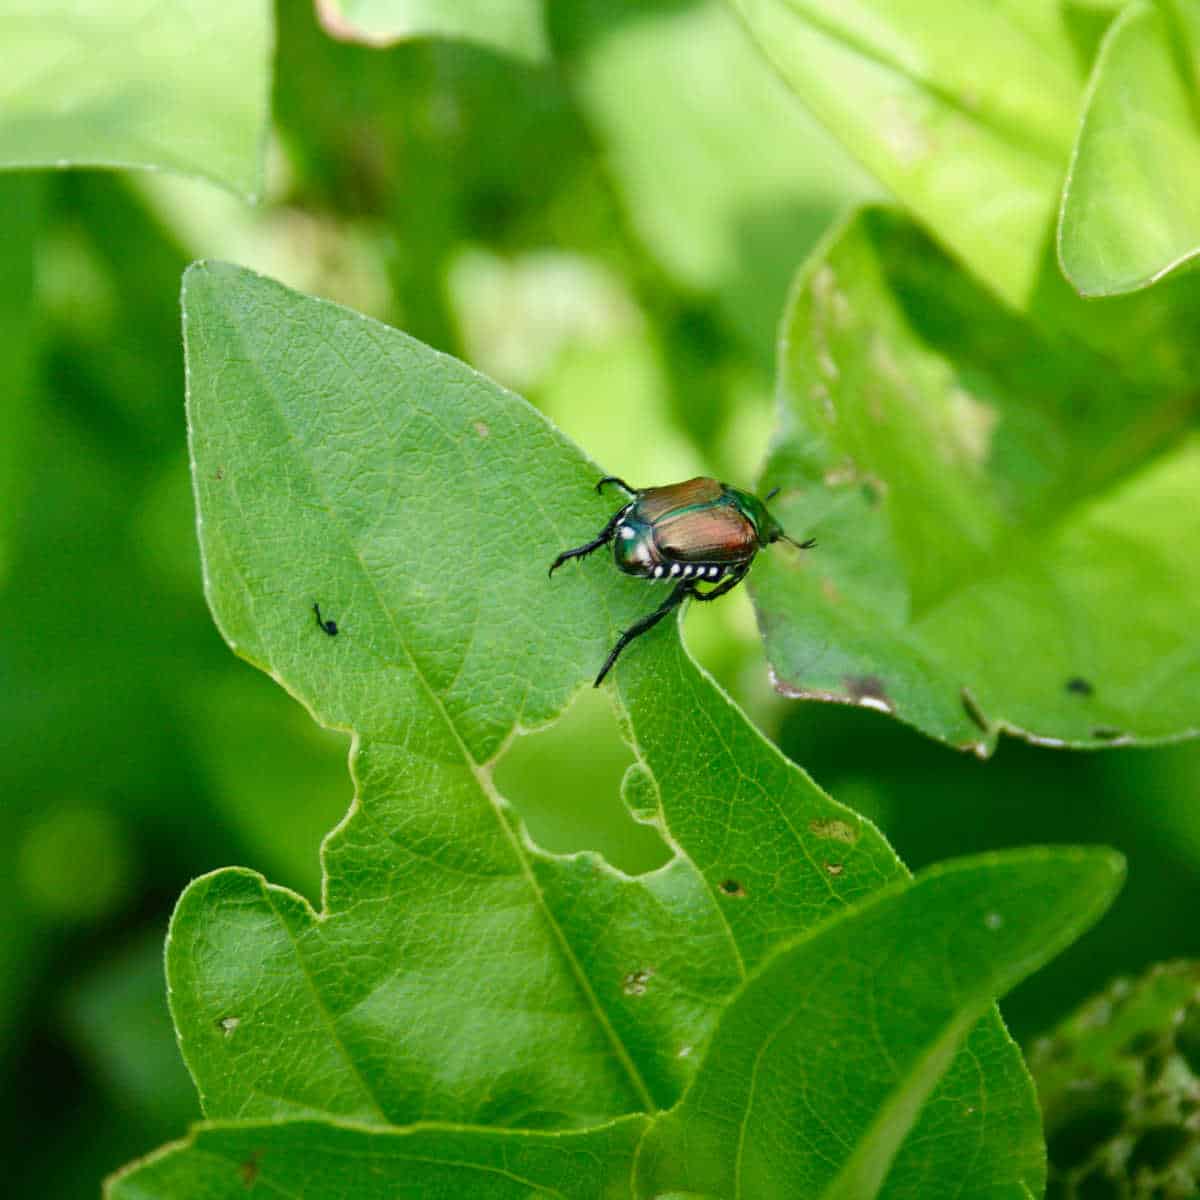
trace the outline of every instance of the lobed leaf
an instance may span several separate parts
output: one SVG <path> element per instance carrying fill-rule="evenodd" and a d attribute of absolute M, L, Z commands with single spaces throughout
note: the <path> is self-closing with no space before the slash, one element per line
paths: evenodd
<path fill-rule="evenodd" d="M 532 61 L 540 61 L 548 56 L 543 0 L 315 0 L 317 17 L 329 34 L 341 40 L 383 46 L 418 37 L 437 37 L 468 40 Z"/>
<path fill-rule="evenodd" d="M 1059 251 L 1064 272 L 1082 295 L 1102 297 L 1150 285 L 1200 254 L 1200 14 L 1192 4 L 1155 4 L 1139 1 L 1128 6 L 1110 28 L 1095 64 L 1063 198 L 1059 229 Z"/>
<path fill-rule="evenodd" d="M 721 1019 L 705 1060 L 682 1103 L 652 1126 L 638 1158 L 640 1194 L 651 1197 L 673 1190 L 761 1200 L 869 1200 L 873 1197 L 1013 1194 L 1008 1163 L 979 1156 L 970 1141 L 936 1149 L 940 1130 L 927 1124 L 924 1137 L 904 1142 L 949 1061 L 989 1004 L 1075 938 L 1107 908 L 1123 877 L 1122 859 L 1108 851 L 1050 849 L 993 854 L 934 867 L 863 902 L 774 955 L 746 984 Z M 1035 1152 L 1022 1165 L 1032 1192 L 1042 1164 Z M 1004 1121 L 995 1111 L 986 1120 Z"/>
<path fill-rule="evenodd" d="M 786 489 L 776 506 L 793 537 L 818 537 L 818 549 L 801 558 L 773 551 L 752 576 L 759 619 L 778 686 L 785 694 L 861 704 L 893 713 L 933 737 L 987 755 L 1002 728 L 1048 744 L 1090 746 L 1182 738 L 1200 729 L 1200 706 L 1193 682 L 1200 651 L 1200 529 L 1185 517 L 1200 477 L 1200 441 L 1192 426 L 1195 386 L 1170 360 L 1179 350 L 1156 339 L 1128 343 L 1141 353 L 1136 368 L 1060 330 L 1050 335 L 991 299 L 904 220 L 871 210 L 847 222 L 801 272 L 782 328 L 777 435 L 765 471 L 765 483 Z M 1140 309 L 1123 302 L 1110 318 L 1139 319 Z"/>
<path fill-rule="evenodd" d="M 835 0 L 733 0 L 769 59 L 808 107 L 940 242 L 1009 303 L 1022 308 L 1034 297 L 1081 100 L 1081 80 L 1064 12 L 1039 0 L 1013 0 L 1005 4 L 967 0 L 948 6 L 933 0 L 871 0 L 850 6 Z"/>
<path fill-rule="evenodd" d="M 148 5 L 138 0 L 9 0 L 0 11 L 0 43 L 5 47 L 5 69 L 0 79 L 0 106 L 6 117 L 0 128 L 0 167 L 98 166 L 164 169 L 204 176 L 252 199 L 261 190 L 262 156 L 269 111 L 274 16 L 268 0 L 247 0 L 231 5 L 186 0 Z"/>
<path fill-rule="evenodd" d="M 650 588 L 593 560 L 545 577 L 554 553 L 592 534 L 612 510 L 590 487 L 599 473 L 527 405 L 466 368 L 391 330 L 232 267 L 212 263 L 189 270 L 184 292 L 191 442 L 207 593 L 226 640 L 300 699 L 323 725 L 354 730 L 355 806 L 325 843 L 323 911 L 246 870 L 217 871 L 188 888 L 172 921 L 167 957 L 172 1013 L 208 1118 L 353 1118 L 380 1125 L 439 1119 L 489 1125 L 576 1126 L 673 1105 L 692 1076 L 719 1013 L 737 984 L 776 947 L 904 874 L 875 828 L 829 799 L 769 744 L 691 662 L 669 622 L 639 640 L 615 668 L 616 692 L 637 759 L 624 785 L 631 810 L 657 825 L 674 853 L 664 868 L 632 879 L 592 855 L 554 856 L 538 850 L 493 784 L 490 769 L 513 732 L 550 721 L 594 674 L 618 630 L 647 609 Z M 1019 1056 L 994 1017 L 985 1018 L 941 1086 L 974 1103 L 929 1108 L 944 1145 L 963 1137 L 1023 1177 L 1039 1143 L 1038 1121 Z M 312 602 L 339 626 L 335 637 L 317 627 Z"/>

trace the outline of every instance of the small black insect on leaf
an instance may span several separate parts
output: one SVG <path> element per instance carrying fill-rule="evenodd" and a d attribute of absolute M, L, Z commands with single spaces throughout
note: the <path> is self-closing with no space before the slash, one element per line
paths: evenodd
<path fill-rule="evenodd" d="M 319 603 L 314 602 L 313 607 L 317 623 L 324 633 L 331 637 L 337 636 L 338 632 L 338 627 L 336 621 L 329 619 L 323 619 L 319 607 Z"/>

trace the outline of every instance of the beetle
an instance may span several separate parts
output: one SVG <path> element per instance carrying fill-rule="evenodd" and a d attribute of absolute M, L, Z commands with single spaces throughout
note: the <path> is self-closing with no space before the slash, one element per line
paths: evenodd
<path fill-rule="evenodd" d="M 637 637 L 649 630 L 690 596 L 705 603 L 726 594 L 744 579 L 759 549 L 782 539 L 804 551 L 816 545 L 815 538 L 799 543 L 786 534 L 759 497 L 703 475 L 668 486 L 635 489 L 616 476 L 604 476 L 595 487 L 601 494 L 606 485 L 616 485 L 630 498 L 591 541 L 559 554 L 549 568 L 550 575 L 567 561 L 583 557 L 612 542 L 615 563 L 622 572 L 656 582 L 674 582 L 674 588 L 660 606 L 622 632 L 594 681 L 598 688 L 624 648 Z M 700 582 L 717 584 L 709 591 L 699 591 Z M 768 502 L 779 491 L 777 487 L 766 498 Z"/>

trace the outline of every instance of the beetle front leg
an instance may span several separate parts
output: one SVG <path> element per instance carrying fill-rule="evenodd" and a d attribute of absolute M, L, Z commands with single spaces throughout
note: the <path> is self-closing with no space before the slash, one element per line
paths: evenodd
<path fill-rule="evenodd" d="M 611 541 L 616 527 L 620 519 L 627 509 L 622 509 L 613 515 L 598 535 L 590 542 L 559 554 L 549 568 L 548 575 L 552 575 L 555 570 L 566 562 L 574 558 L 582 558 Z"/>
<path fill-rule="evenodd" d="M 691 593 L 697 600 L 707 602 L 715 599 L 726 594 L 740 583 L 745 577 L 749 569 L 749 562 L 737 568 L 725 581 L 706 593 L 702 593 L 696 589 L 694 581 L 690 585 L 692 589 Z"/>
<path fill-rule="evenodd" d="M 655 610 L 635 623 L 622 633 L 603 665 L 594 682 L 594 687 L 599 687 L 624 648 L 633 640 L 650 629 L 675 608 L 691 593 L 690 582 L 679 582 L 664 602 Z"/>

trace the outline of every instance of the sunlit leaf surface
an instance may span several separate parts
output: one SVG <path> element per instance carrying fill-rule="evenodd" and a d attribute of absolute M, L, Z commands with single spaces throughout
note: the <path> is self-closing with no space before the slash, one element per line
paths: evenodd
<path fill-rule="evenodd" d="M 934 737 L 987 754 L 1002 728 L 1051 744 L 1087 746 L 1178 738 L 1200 730 L 1200 693 L 1194 685 L 1200 654 L 1200 528 L 1188 515 L 1200 480 L 1200 442 L 1192 424 L 1195 390 L 1175 368 L 1159 378 L 1145 376 L 1159 342 L 1134 339 L 1104 355 L 1064 334 L 1048 336 L 995 302 L 903 219 L 872 210 L 849 222 L 802 271 L 782 328 L 778 428 L 763 481 L 785 488 L 775 506 L 795 538 L 818 537 L 818 548 L 802 556 L 774 547 L 750 577 L 778 687 L 787 694 L 856 703 L 894 713 Z M 1136 330 L 1137 306 L 1110 313 L 1129 317 L 1130 335 Z M 1138 351 L 1138 374 L 1118 359 Z"/>
<path fill-rule="evenodd" d="M 4 49 L 4 68 L 0 75 L 0 167 L 98 166 L 166 169 L 208 177 L 248 197 L 259 194 L 269 103 L 273 33 L 272 6 L 265 0 L 242 0 L 230 5 L 194 0 L 148 3 L 143 0 L 6 0 L 0 7 L 0 44 Z"/>
<path fill-rule="evenodd" d="M 806 105 L 940 241 L 1008 302 L 1023 307 L 1034 295 L 1070 149 L 1082 90 L 1079 68 L 1061 10 L 1036 0 L 999 4 L 981 0 L 964 0 L 949 6 L 934 0 L 873 0 L 851 5 L 835 0 L 736 0 L 736 6 L 768 57 Z"/>
<path fill-rule="evenodd" d="M 1190 2 L 1175 4 L 1132 3 L 1111 27 L 1098 58 L 1065 192 L 1059 234 L 1062 265 L 1071 282 L 1084 295 L 1109 295 L 1149 285 L 1200 253 L 1200 8 Z"/>

